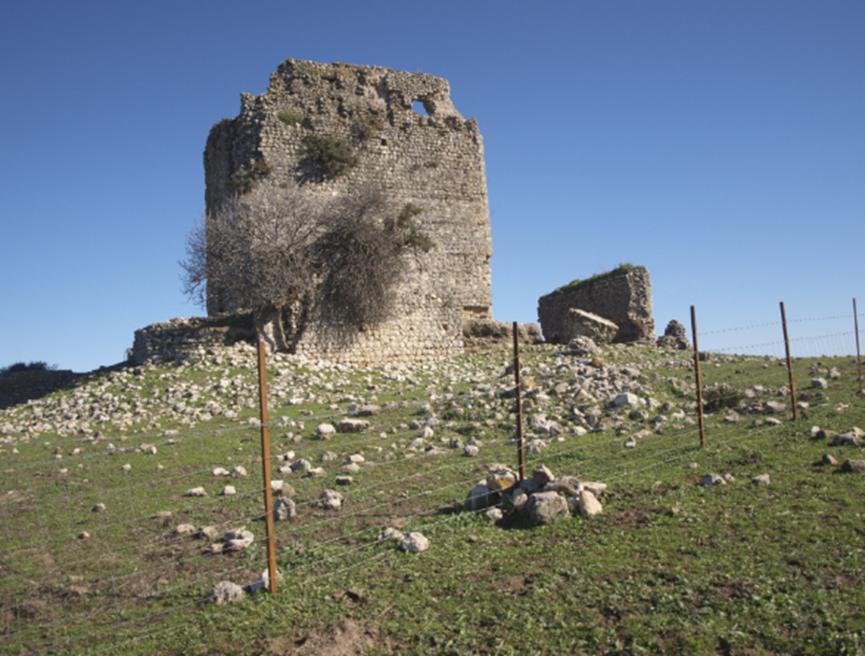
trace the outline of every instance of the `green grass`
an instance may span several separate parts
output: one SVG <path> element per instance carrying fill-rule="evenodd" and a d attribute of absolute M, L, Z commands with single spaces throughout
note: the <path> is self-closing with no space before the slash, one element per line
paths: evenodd
<path fill-rule="evenodd" d="M 163 423 L 157 431 L 138 425 L 92 444 L 79 437 L 43 435 L 0 453 L 2 488 L 0 511 L 5 536 L 0 546 L 0 603 L 2 610 L 0 653 L 177 654 L 285 653 L 304 641 L 309 654 L 344 619 L 370 634 L 368 654 L 519 654 L 856 654 L 865 651 L 865 532 L 863 525 L 865 478 L 816 464 L 828 446 L 807 436 L 811 424 L 838 430 L 865 425 L 865 403 L 855 395 L 854 367 L 848 357 L 820 360 L 841 369 L 842 378 L 820 394 L 802 391 L 810 404 L 806 419 L 777 426 L 722 423 L 723 410 L 707 418 L 707 448 L 699 450 L 695 426 L 672 420 L 628 450 L 621 446 L 630 434 L 652 421 L 635 420 L 625 435 L 606 432 L 567 438 L 528 458 L 528 468 L 544 462 L 555 472 L 608 482 L 603 515 L 589 520 L 578 517 L 536 530 L 502 530 L 479 514 L 455 511 L 487 463 L 515 461 L 508 400 L 492 398 L 489 409 L 468 409 L 468 414 L 493 419 L 480 433 L 486 445 L 478 458 L 463 458 L 458 451 L 409 457 L 402 448 L 389 463 L 377 449 L 410 442 L 418 432 L 407 427 L 437 374 L 432 366 L 399 380 L 380 371 L 318 372 L 289 367 L 281 373 L 292 381 L 317 380 L 313 396 L 415 400 L 404 408 L 386 406 L 367 432 L 320 441 L 310 437 L 318 422 L 341 417 L 347 402 L 289 405 L 272 397 L 271 416 L 305 420 L 305 428 L 273 427 L 273 454 L 292 449 L 315 464 L 326 450 L 344 456 L 360 450 L 373 463 L 356 475 L 341 512 L 329 513 L 313 506 L 321 489 L 333 486 L 334 465 L 322 479 L 284 475 L 296 490 L 298 521 L 277 524 L 278 564 L 285 578 L 277 595 L 259 594 L 228 608 L 200 603 L 203 596 L 222 578 L 248 584 L 265 568 L 261 513 L 258 431 L 245 423 L 256 408 L 244 407 L 237 421 L 217 420 L 187 427 Z M 694 388 L 687 355 L 631 346 L 604 353 L 608 366 L 640 362 L 640 382 L 661 403 L 688 400 Z M 786 384 L 786 371 L 771 359 L 726 357 L 703 369 L 706 385 L 724 381 L 740 390 L 757 383 L 776 389 Z M 203 556 L 204 542 L 170 533 L 181 522 L 249 527 L 256 535 L 255 545 L 240 555 Z M 482 382 L 500 380 L 506 355 L 469 357 L 453 364 L 437 394 L 462 394 Z M 157 393 L 180 379 L 212 384 L 222 373 L 193 365 L 167 380 L 171 367 L 151 368 L 134 383 Z M 377 536 L 389 523 L 424 532 L 433 546 L 420 555 L 403 554 Z M 158 454 L 102 454 L 108 440 L 119 446 L 158 443 Z M 436 427 L 436 438 L 468 437 L 467 417 Z M 554 351 L 544 346 L 529 348 L 523 358 L 530 375 Z M 212 477 L 211 467 L 244 464 L 250 476 L 232 480 Z M 696 484 L 706 472 L 733 473 L 735 482 L 710 489 Z M 536 388 L 552 394 L 557 379 L 534 374 Z M 796 361 L 797 380 L 807 382 L 813 359 Z M 182 492 L 200 484 L 210 492 L 206 499 L 185 499 Z M 855 447 L 831 447 L 838 459 L 863 456 Z M 769 472 L 772 485 L 757 489 L 749 478 Z M 215 496 L 227 481 L 238 487 L 237 497 Z M 151 516 L 163 509 L 175 513 L 167 525 Z M 108 504 L 104 515 L 89 512 L 98 500 Z M 253 369 L 228 372 L 253 382 Z M 105 389 L 123 395 L 126 383 L 113 383 Z M 67 455 L 54 461 L 52 449 L 60 444 Z M 482 367 L 480 380 L 466 380 L 474 367 Z M 82 529 L 92 533 L 89 541 L 74 538 Z M 170 427 L 180 432 L 174 439 L 161 434 Z M 289 430 L 304 437 L 295 444 Z"/>

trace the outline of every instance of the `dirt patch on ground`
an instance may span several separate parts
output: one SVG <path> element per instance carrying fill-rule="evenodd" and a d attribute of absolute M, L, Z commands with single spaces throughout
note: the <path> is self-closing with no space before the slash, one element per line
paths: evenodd
<path fill-rule="evenodd" d="M 531 586 L 535 577 L 531 574 L 519 574 L 517 575 L 507 576 L 497 580 L 492 583 L 497 591 L 507 594 L 520 594 L 525 592 L 527 588 Z"/>
<path fill-rule="evenodd" d="M 343 620 L 337 624 L 313 630 L 295 638 L 278 638 L 271 640 L 265 653 L 271 656 L 361 656 L 365 651 L 378 643 L 378 632 L 353 620 Z"/>

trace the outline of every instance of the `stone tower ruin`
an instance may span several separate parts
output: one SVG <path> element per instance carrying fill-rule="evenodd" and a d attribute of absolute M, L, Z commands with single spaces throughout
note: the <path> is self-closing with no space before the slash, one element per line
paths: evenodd
<path fill-rule="evenodd" d="M 240 115 L 219 122 L 211 129 L 205 151 L 206 205 L 209 214 L 246 185 L 278 185 L 286 180 L 300 181 L 310 193 L 336 195 L 364 186 L 378 186 L 393 203 L 411 204 L 422 210 L 417 219 L 435 247 L 412 262 L 398 292 L 392 318 L 361 331 L 314 313 L 296 344 L 296 352 L 340 363 L 414 362 L 449 357 L 463 352 L 462 323 L 468 319 L 491 319 L 490 262 L 492 252 L 482 141 L 476 121 L 462 117 L 452 103 L 447 80 L 431 75 L 339 63 L 326 64 L 290 59 L 279 65 L 263 95 L 242 94 Z M 350 146 L 353 164 L 333 177 L 311 175 L 308 159 L 310 138 Z M 220 306 L 218 290 L 208 289 L 208 315 L 233 309 Z"/>

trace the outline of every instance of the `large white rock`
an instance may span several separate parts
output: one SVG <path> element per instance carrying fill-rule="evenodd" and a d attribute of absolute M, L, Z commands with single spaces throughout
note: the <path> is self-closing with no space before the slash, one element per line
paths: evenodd
<path fill-rule="evenodd" d="M 344 498 L 340 493 L 326 488 L 320 495 L 320 502 L 323 508 L 331 510 L 337 510 L 341 508 Z"/>
<path fill-rule="evenodd" d="M 322 423 L 317 426 L 315 434 L 317 438 L 326 440 L 333 436 L 336 432 L 336 428 L 332 424 L 328 423 Z"/>
<path fill-rule="evenodd" d="M 199 487 L 192 488 L 188 490 L 184 493 L 184 496 L 189 497 L 202 497 L 207 496 L 207 492 L 204 488 L 199 486 Z"/>
<path fill-rule="evenodd" d="M 585 517 L 590 517 L 601 513 L 603 509 L 601 504 L 592 492 L 588 491 L 587 489 L 583 489 L 579 494 L 577 506 L 580 513 Z"/>
<path fill-rule="evenodd" d="M 429 548 L 430 544 L 429 540 L 421 532 L 412 532 L 405 536 L 404 536 L 399 545 L 401 550 L 410 553 L 417 553 L 425 551 Z"/>

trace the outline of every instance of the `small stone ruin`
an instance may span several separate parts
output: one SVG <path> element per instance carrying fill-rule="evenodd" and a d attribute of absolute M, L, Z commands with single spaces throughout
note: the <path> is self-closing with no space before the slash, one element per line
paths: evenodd
<path fill-rule="evenodd" d="M 648 271 L 644 266 L 622 265 L 611 271 L 596 275 L 584 281 L 574 281 L 540 298 L 538 308 L 539 319 L 545 342 L 565 344 L 577 337 L 588 337 L 598 344 L 638 342 L 651 343 L 655 342 L 654 323 L 652 315 L 651 285 Z"/>
<path fill-rule="evenodd" d="M 663 336 L 659 337 L 657 341 L 657 346 L 681 350 L 687 350 L 690 348 L 685 327 L 681 323 L 676 320 L 671 320 L 667 325 Z"/>

